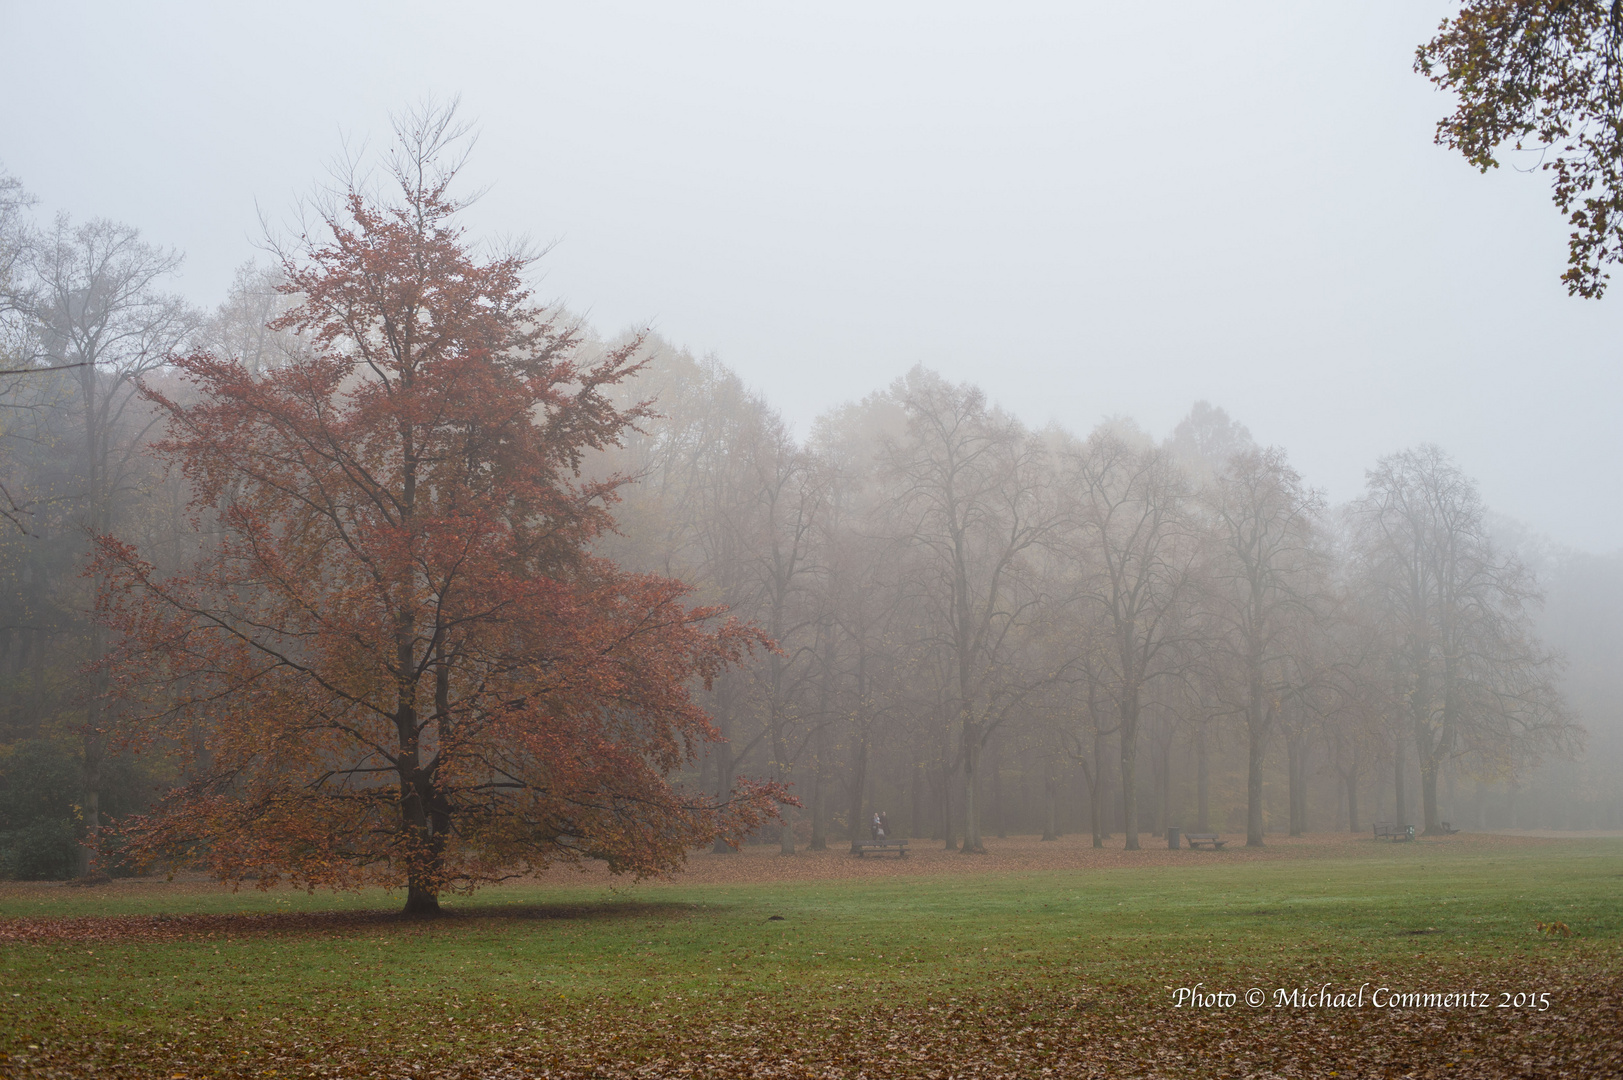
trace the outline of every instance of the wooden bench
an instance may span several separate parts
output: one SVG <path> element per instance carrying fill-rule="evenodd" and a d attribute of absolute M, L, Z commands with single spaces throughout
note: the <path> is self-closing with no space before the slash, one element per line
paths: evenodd
<path fill-rule="evenodd" d="M 1185 833 L 1184 838 L 1191 849 L 1199 848 L 1208 845 L 1214 850 L 1222 848 L 1227 841 L 1220 838 L 1219 834 L 1209 833 Z"/>
<path fill-rule="evenodd" d="M 852 852 L 863 858 L 870 851 L 881 853 L 894 852 L 900 859 L 908 856 L 908 842 L 906 838 L 888 838 L 881 840 L 857 841 L 852 843 Z"/>
<path fill-rule="evenodd" d="M 1415 833 L 1414 826 L 1389 822 L 1378 822 L 1373 825 L 1375 839 L 1387 839 L 1394 842 L 1404 842 L 1413 841 Z"/>

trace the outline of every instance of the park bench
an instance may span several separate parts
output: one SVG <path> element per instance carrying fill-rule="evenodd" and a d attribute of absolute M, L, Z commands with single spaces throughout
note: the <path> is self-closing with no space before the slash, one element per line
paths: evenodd
<path fill-rule="evenodd" d="M 1394 842 L 1408 842 L 1414 839 L 1415 831 L 1413 825 L 1400 824 L 1388 822 L 1378 822 L 1373 825 L 1375 839 L 1387 839 Z"/>
<path fill-rule="evenodd" d="M 870 850 L 879 853 L 894 852 L 900 859 L 908 856 L 908 842 L 906 838 L 887 838 L 880 840 L 859 841 L 853 842 L 852 851 L 860 857 L 864 857 Z"/>
<path fill-rule="evenodd" d="M 1213 850 L 1220 849 L 1226 842 L 1216 833 L 1185 833 L 1184 837 L 1190 848 L 1198 848 L 1209 845 Z"/>

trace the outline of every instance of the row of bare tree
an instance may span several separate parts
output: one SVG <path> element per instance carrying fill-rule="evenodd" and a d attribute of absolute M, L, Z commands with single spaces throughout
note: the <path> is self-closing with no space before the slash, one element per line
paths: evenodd
<path fill-rule="evenodd" d="M 1290 832 L 1306 828 L 1311 760 L 1335 776 L 1346 824 L 1359 827 L 1359 796 L 1384 762 L 1400 816 L 1410 801 L 1404 780 L 1418 767 L 1420 825 L 1440 832 L 1439 781 L 1448 769 L 1489 783 L 1575 744 L 1580 731 L 1561 698 L 1558 659 L 1540 644 L 1532 619 L 1539 595 L 1528 569 L 1496 544 L 1476 488 L 1438 448 L 1424 445 L 1380 460 L 1361 499 L 1332 512 L 1276 448 L 1261 448 L 1220 410 L 1198 404 L 1164 445 L 1125 422 L 1106 423 L 1083 439 L 1061 429 L 1031 430 L 989 403 L 981 391 L 917 368 L 883 392 L 824 416 L 803 442 L 725 366 L 664 351 L 635 391 L 656 398 L 663 417 L 601 467 L 641 476 L 620 507 L 615 557 L 681 577 L 770 633 L 781 649 L 722 679 L 711 702 L 728 744 L 709 759 L 704 783 L 723 796 L 744 764 L 796 785 L 815 848 L 837 823 L 859 836 L 880 797 L 911 801 L 910 829 L 977 852 L 1012 756 L 1022 783 L 1041 777 L 1046 832 L 1053 836 L 1065 770 L 1081 774 L 1096 845 L 1117 821 L 1134 849 L 1148 819 L 1163 827 L 1170 815 L 1169 764 L 1181 746 L 1195 758 L 1193 828 L 1211 827 L 1212 747 L 1244 744 L 1244 826 L 1249 844 L 1263 843 L 1272 757 L 1284 753 Z M 780 844 L 792 853 L 796 830 L 786 822 Z"/>

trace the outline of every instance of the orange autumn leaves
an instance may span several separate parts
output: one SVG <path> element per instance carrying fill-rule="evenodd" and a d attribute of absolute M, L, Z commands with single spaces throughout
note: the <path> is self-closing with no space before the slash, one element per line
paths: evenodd
<path fill-rule="evenodd" d="M 617 408 L 604 392 L 638 370 L 636 342 L 585 362 L 574 330 L 529 301 L 521 257 L 475 258 L 458 226 L 434 130 L 402 133 L 418 158 L 396 171 L 401 193 L 390 203 L 353 191 L 323 219 L 327 235 L 286 255 L 287 291 L 301 302 L 275 325 L 298 333 L 309 348 L 296 362 L 255 375 L 228 358 L 199 354 L 174 359 L 184 389 L 146 392 L 169 422 L 158 450 L 190 480 L 200 541 L 194 560 L 159 569 L 130 544 L 102 537 L 100 614 L 123 640 L 111 668 L 126 742 L 175 755 L 184 780 L 147 815 L 124 824 L 125 843 L 137 857 L 200 862 L 224 879 L 345 887 L 377 882 L 408 889 L 408 911 L 435 911 L 437 895 L 560 861 L 600 858 L 616 870 L 646 876 L 680 863 L 687 849 L 756 825 L 781 793 L 745 784 L 726 805 L 673 787 L 670 775 L 716 734 L 688 691 L 765 641 L 758 632 L 688 605 L 680 582 L 624 572 L 588 550 L 612 521 L 608 508 L 622 479 L 582 480 L 581 455 L 609 445 L 646 410 Z"/>

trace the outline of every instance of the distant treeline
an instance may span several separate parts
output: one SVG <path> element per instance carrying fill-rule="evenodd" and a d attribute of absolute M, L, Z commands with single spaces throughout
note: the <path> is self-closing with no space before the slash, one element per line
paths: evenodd
<path fill-rule="evenodd" d="M 824 415 L 802 439 L 727 367 L 651 342 L 651 369 L 631 391 L 656 399 L 662 416 L 603 466 L 640 477 L 616 509 L 623 534 L 609 548 L 616 559 L 693 581 L 702 597 L 766 628 L 781 649 L 721 678 L 708 701 L 729 742 L 706 757 L 698 784 L 721 793 L 739 772 L 790 780 L 801 801 L 777 841 L 816 847 L 864 835 L 876 810 L 905 834 L 975 850 L 987 834 L 1092 832 L 1096 843 L 1125 831 L 1130 846 L 1169 827 L 1243 834 L 1257 844 L 1270 832 L 1369 828 L 1376 819 L 1414 823 L 1418 829 L 1623 826 L 1611 721 L 1619 700 L 1602 657 L 1580 663 L 1579 697 L 1608 724 L 1590 755 L 1573 756 L 1588 736 L 1569 702 L 1566 663 L 1541 640 L 1543 575 L 1559 585 L 1557 632 L 1605 653 L 1620 637 L 1610 626 L 1578 630 L 1623 583 L 1618 561 L 1556 556 L 1529 544 L 1483 506 L 1475 485 L 1439 447 L 1420 445 L 1373 462 L 1362 497 L 1334 508 L 1302 481 L 1280 448 L 1262 447 L 1222 410 L 1200 402 L 1162 443 L 1127 420 L 1109 420 L 1084 437 L 1061 429 L 1031 430 L 990 403 L 983 391 L 918 367 L 883 391 Z"/>

